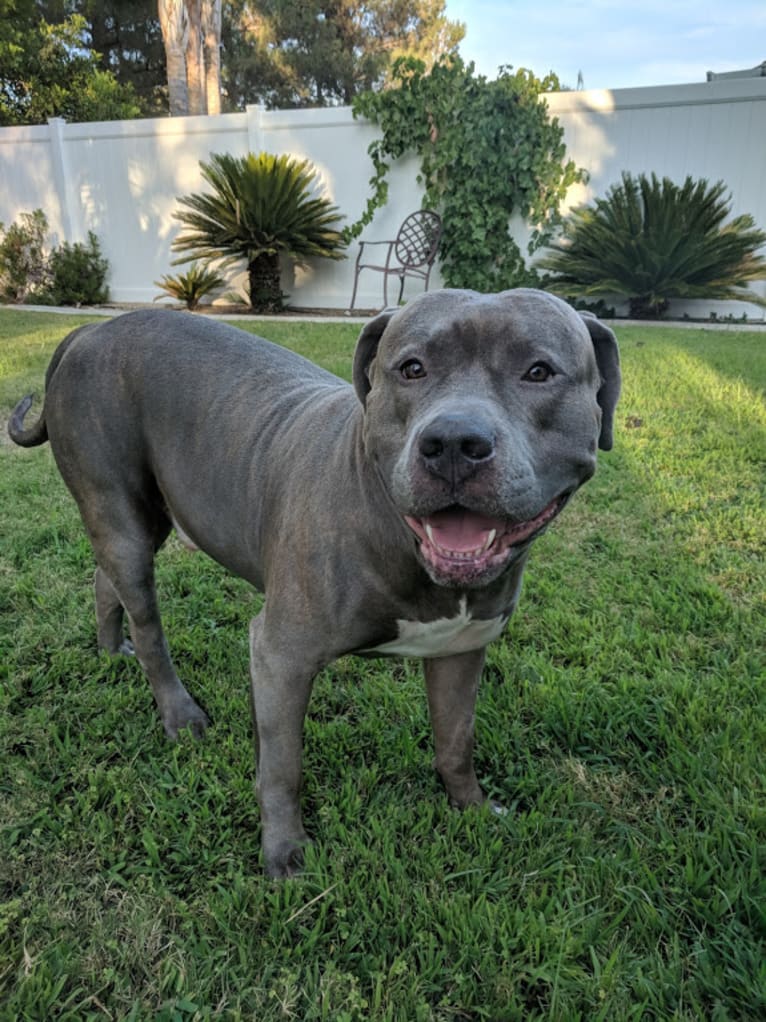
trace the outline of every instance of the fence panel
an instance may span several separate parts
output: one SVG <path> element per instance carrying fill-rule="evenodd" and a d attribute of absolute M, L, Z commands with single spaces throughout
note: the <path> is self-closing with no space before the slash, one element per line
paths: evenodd
<path fill-rule="evenodd" d="M 318 170 L 321 188 L 351 222 L 361 214 L 367 199 L 372 166 L 366 148 L 376 136 L 376 127 L 353 119 L 349 108 L 271 112 L 252 106 L 243 114 L 70 125 L 56 119 L 41 127 L 0 129 L 0 221 L 10 223 L 20 212 L 42 207 L 49 219 L 53 242 L 83 240 L 91 229 L 98 235 L 111 267 L 110 291 L 117 302 L 148 302 L 158 293 L 152 282 L 172 269 L 171 243 L 179 228 L 172 216 L 179 196 L 203 188 L 198 162 L 221 150 L 241 155 L 249 150 L 288 153 L 311 160 Z M 680 180 L 687 175 L 725 181 L 732 194 L 734 213 L 750 212 L 761 227 L 766 227 L 766 162 L 763 157 L 763 140 L 766 135 L 766 78 L 713 81 L 683 86 L 549 94 L 546 102 L 563 126 L 569 155 L 590 174 L 588 184 L 574 187 L 567 198 L 570 205 L 601 194 L 620 177 L 622 170 L 651 172 Z M 356 244 L 345 261 L 316 260 L 294 270 L 286 269 L 284 285 L 294 306 L 346 308 L 351 294 Z M 391 167 L 389 201 L 362 236 L 370 239 L 391 238 L 404 217 L 421 204 L 417 159 L 410 157 Z M 752 303 L 681 303 L 675 309 L 705 316 L 713 309 L 762 319 L 764 313 Z M 362 275 L 358 305 L 377 308 L 382 301 L 380 275 Z"/>

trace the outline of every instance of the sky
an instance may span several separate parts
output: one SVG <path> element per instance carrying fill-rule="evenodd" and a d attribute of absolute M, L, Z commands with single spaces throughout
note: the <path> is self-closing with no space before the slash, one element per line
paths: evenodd
<path fill-rule="evenodd" d="M 493 78 L 502 64 L 528 68 L 540 77 L 553 70 L 565 87 L 576 88 L 580 72 L 585 89 L 612 89 L 706 81 L 706 71 L 728 71 L 753 67 L 766 60 L 766 0 L 542 0 L 446 0 L 447 17 L 464 22 L 467 30 L 459 49 L 464 60 L 475 62 L 477 73 Z"/>

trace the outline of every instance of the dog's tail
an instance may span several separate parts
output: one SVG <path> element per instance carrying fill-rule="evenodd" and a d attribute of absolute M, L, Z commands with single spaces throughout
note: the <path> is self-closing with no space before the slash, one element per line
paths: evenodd
<path fill-rule="evenodd" d="M 45 443 L 48 438 L 47 427 L 43 413 L 31 427 L 25 429 L 23 424 L 25 417 L 33 402 L 33 395 L 27 395 L 15 406 L 8 423 L 8 432 L 12 440 L 17 444 L 23 447 L 32 447 Z"/>
<path fill-rule="evenodd" d="M 26 395 L 15 407 L 8 421 L 8 434 L 17 445 L 24 447 L 31 447 L 40 445 L 48 441 L 48 432 L 45 417 L 45 407 L 35 424 L 24 429 L 24 419 L 33 402 L 33 395 Z M 61 343 L 55 351 L 47 370 L 45 383 L 47 392 L 56 369 L 69 346 L 79 334 L 93 328 L 93 324 L 87 324 L 73 330 Z"/>

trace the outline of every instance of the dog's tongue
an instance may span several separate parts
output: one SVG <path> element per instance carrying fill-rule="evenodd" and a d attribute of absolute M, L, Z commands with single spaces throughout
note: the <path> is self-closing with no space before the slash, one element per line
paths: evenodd
<path fill-rule="evenodd" d="M 436 544 L 444 549 L 459 552 L 474 550 L 483 546 L 492 529 L 500 531 L 504 526 L 503 520 L 491 518 L 466 509 L 450 508 L 421 519 L 423 526 L 429 526 Z"/>

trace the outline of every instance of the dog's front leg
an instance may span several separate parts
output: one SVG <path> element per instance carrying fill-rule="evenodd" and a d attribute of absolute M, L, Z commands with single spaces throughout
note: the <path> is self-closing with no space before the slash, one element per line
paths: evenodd
<path fill-rule="evenodd" d="M 476 777 L 473 761 L 476 698 L 485 658 L 484 648 L 483 649 L 423 661 L 429 708 L 435 743 L 435 764 L 451 802 L 459 808 L 484 802 L 485 796 Z"/>
<path fill-rule="evenodd" d="M 303 848 L 308 841 L 301 818 L 300 801 L 304 720 L 317 664 L 286 641 L 277 644 L 270 640 L 264 611 L 250 623 L 251 700 L 256 751 L 256 791 L 261 811 L 262 845 L 266 875 L 275 878 L 288 877 L 299 871 L 303 861 Z"/>

